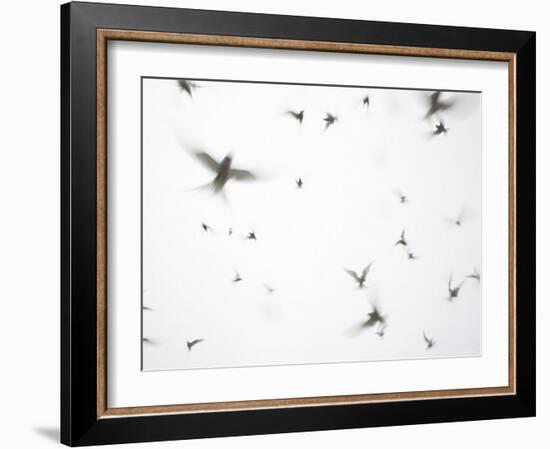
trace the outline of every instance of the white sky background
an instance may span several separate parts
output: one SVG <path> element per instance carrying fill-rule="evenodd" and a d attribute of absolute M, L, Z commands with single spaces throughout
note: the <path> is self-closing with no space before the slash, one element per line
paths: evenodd
<path fill-rule="evenodd" d="M 435 120 L 423 120 L 429 92 L 398 90 L 199 81 L 191 99 L 173 80 L 143 79 L 143 303 L 152 310 L 143 312 L 143 335 L 154 343 L 143 345 L 143 369 L 150 370 L 401 359 L 408 358 L 471 356 L 481 355 L 481 289 L 475 281 L 468 281 L 453 304 L 446 300 L 449 274 L 458 282 L 481 265 L 481 95 L 469 93 L 443 94 L 443 99 L 455 97 L 456 110 L 442 113 L 449 134 L 431 137 Z M 198 147 L 220 160 L 231 151 L 235 167 L 253 170 L 262 181 L 242 183 L 231 181 L 226 185 L 227 202 L 207 192 L 189 190 L 212 180 L 213 176 L 189 152 Z M 374 299 L 386 318 L 388 326 L 383 340 L 376 335 L 373 327 L 353 337 L 349 332 L 365 319 Z M 366 281 L 369 288 L 359 290 L 343 268 L 359 271 L 371 261 L 375 261 Z M 417 260 L 408 261 L 402 247 L 393 247 L 403 228 Z M 460 228 L 449 225 L 445 218 L 457 215 L 466 209 L 464 224 Z M 284 113 L 289 109 L 305 109 L 303 125 Z M 340 119 L 325 132 L 323 118 L 327 111 L 336 114 Z M 427 352 L 422 330 L 437 341 L 434 347 Z M 403 206 L 393 192 L 400 188 L 411 201 Z M 188 352 L 186 341 L 198 338 L 206 339 Z M 368 110 L 363 107 L 362 97 L 369 93 L 371 105 Z M 257 242 L 244 239 L 250 230 L 256 231 Z M 237 284 L 231 282 L 237 269 L 244 280 Z M 211 225 L 215 233 L 204 233 L 201 222 Z M 265 282 L 277 290 L 273 295 L 265 294 Z M 296 189 L 295 178 L 302 177 L 304 189 Z"/>

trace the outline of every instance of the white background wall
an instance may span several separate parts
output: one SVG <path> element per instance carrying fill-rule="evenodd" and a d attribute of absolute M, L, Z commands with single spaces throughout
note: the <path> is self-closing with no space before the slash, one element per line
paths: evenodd
<path fill-rule="evenodd" d="M 0 316 L 0 337 L 2 356 L 0 371 L 0 445 L 11 448 L 34 448 L 53 447 L 58 437 L 59 393 L 59 128 L 59 2 L 55 0 L 31 0 L 24 2 L 8 2 L 3 5 L 0 25 L 2 65 L 0 77 L 0 202 L 2 211 L 0 225 L 0 294 L 3 306 Z M 542 178 L 550 163 L 543 151 L 549 143 L 541 125 L 549 120 L 542 110 L 550 99 L 548 85 L 542 81 L 549 78 L 548 53 L 550 46 L 549 18 L 544 2 L 525 0 L 521 2 L 502 1 L 498 3 L 473 0 L 443 3 L 439 0 L 410 1 L 362 2 L 351 0 L 303 2 L 284 0 L 266 2 L 239 0 L 165 1 L 133 1 L 140 4 L 348 18 L 535 30 L 537 34 L 537 50 L 538 198 L 537 229 L 548 228 L 550 216 L 543 192 L 550 191 L 549 180 Z M 531 447 L 546 447 L 550 420 L 550 390 L 547 383 L 550 355 L 545 343 L 550 337 L 550 331 L 542 326 L 549 307 L 544 300 L 549 292 L 543 281 L 548 266 L 541 257 L 550 246 L 548 235 L 538 232 L 538 291 L 538 418 L 530 419 L 385 428 L 151 444 L 139 447 L 234 448 L 319 446 L 376 447 L 421 446 L 425 448 L 462 448 L 467 445 L 513 448 L 527 443 Z"/>

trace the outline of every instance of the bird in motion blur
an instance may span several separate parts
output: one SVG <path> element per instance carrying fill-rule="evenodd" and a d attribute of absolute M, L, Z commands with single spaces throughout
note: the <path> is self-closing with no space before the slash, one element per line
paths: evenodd
<path fill-rule="evenodd" d="M 363 106 L 366 106 L 367 109 L 370 108 L 370 99 L 369 95 L 366 95 L 363 99 Z"/>
<path fill-rule="evenodd" d="M 270 295 L 274 293 L 275 291 L 275 289 L 269 285 L 268 284 L 264 284 L 264 288 L 266 289 L 266 293 Z"/>
<path fill-rule="evenodd" d="M 453 226 L 461 227 L 464 223 L 466 213 L 463 209 L 456 217 L 450 218 L 449 217 L 445 219 L 450 225 L 455 225 Z"/>
<path fill-rule="evenodd" d="M 380 338 L 383 338 L 385 334 L 385 330 L 387 326 L 386 324 L 383 324 L 376 333 Z"/>
<path fill-rule="evenodd" d="M 409 251 L 407 253 L 407 259 L 410 260 L 414 260 L 418 259 L 418 256 L 415 256 L 417 255 Z"/>
<path fill-rule="evenodd" d="M 303 187 L 303 182 L 302 178 L 298 178 L 295 182 L 296 182 L 297 188 L 300 189 Z"/>
<path fill-rule="evenodd" d="M 441 91 L 437 91 L 429 95 L 428 99 L 429 103 L 429 108 L 424 117 L 426 119 L 439 112 L 444 111 L 448 109 L 452 106 L 454 102 L 450 101 L 441 101 Z"/>
<path fill-rule="evenodd" d="M 246 240 L 257 240 L 256 235 L 254 231 L 250 231 L 252 232 L 249 232 L 246 238 L 248 239 Z"/>
<path fill-rule="evenodd" d="M 444 121 L 439 121 L 435 126 L 436 129 L 433 131 L 433 135 L 439 135 L 444 134 L 446 135 L 449 128 L 446 128 L 443 122 Z"/>
<path fill-rule="evenodd" d="M 480 279 L 480 274 L 477 268 L 475 266 L 473 269 L 473 273 L 466 276 L 466 278 L 470 278 L 478 281 L 479 283 Z"/>
<path fill-rule="evenodd" d="M 425 341 L 427 346 L 426 347 L 427 350 L 431 348 L 435 345 L 435 342 L 433 338 L 428 338 L 425 332 L 423 330 L 423 335 L 424 341 Z"/>
<path fill-rule="evenodd" d="M 212 231 L 212 230 L 211 226 L 210 226 L 203 222 L 202 224 L 201 222 L 201 225 L 202 229 L 206 232 Z"/>
<path fill-rule="evenodd" d="M 297 112 L 290 110 L 286 112 L 288 114 L 295 118 L 300 124 L 302 123 L 304 116 L 304 110 Z"/>
<path fill-rule="evenodd" d="M 185 91 L 191 98 L 192 96 L 192 91 L 195 89 L 199 87 L 195 82 L 183 79 L 179 79 L 181 80 L 178 80 L 178 84 L 182 91 Z"/>
<path fill-rule="evenodd" d="M 232 168 L 232 156 L 228 153 L 219 163 L 217 160 L 207 153 L 202 151 L 203 152 L 194 152 L 195 157 L 208 169 L 215 173 L 215 178 L 210 182 L 193 190 L 204 188 L 209 188 L 215 193 L 223 192 L 223 188 L 229 180 L 242 181 L 252 181 L 257 179 L 256 175 L 247 170 Z"/>
<path fill-rule="evenodd" d="M 361 274 L 359 274 L 353 270 L 345 269 L 346 273 L 348 273 L 357 283 L 359 288 L 363 288 L 366 281 L 367 274 L 369 273 L 371 267 L 373 262 L 371 262 L 362 270 Z"/>
<path fill-rule="evenodd" d="M 394 193 L 398 198 L 400 203 L 403 204 L 405 204 L 408 200 L 407 196 L 402 192 L 398 190 L 395 190 Z"/>
<path fill-rule="evenodd" d="M 185 342 L 187 343 L 188 352 L 189 350 L 190 352 L 192 348 L 199 343 L 203 342 L 205 340 L 201 338 L 199 339 L 197 339 Z"/>
<path fill-rule="evenodd" d="M 384 325 L 385 323 L 385 318 L 380 312 L 377 307 L 373 305 L 372 308 L 373 308 L 372 312 L 370 312 L 366 315 L 368 316 L 367 320 L 363 322 L 360 326 L 362 328 L 368 328 L 380 323 L 380 325 Z"/>
<path fill-rule="evenodd" d="M 446 298 L 450 301 L 458 297 L 460 290 L 463 286 L 463 282 L 453 287 L 452 284 L 452 279 L 453 277 L 451 273 L 448 283 L 448 290 L 449 296 Z"/>
<path fill-rule="evenodd" d="M 235 272 L 235 277 L 233 278 L 233 282 L 236 283 L 241 282 L 242 280 L 242 278 L 238 272 Z"/>
<path fill-rule="evenodd" d="M 403 245 L 403 246 L 407 246 L 408 245 L 407 241 L 405 237 L 405 229 L 403 229 L 399 239 L 395 244 L 394 246 Z"/>
<path fill-rule="evenodd" d="M 338 117 L 332 114 L 328 113 L 326 113 L 326 115 L 324 119 L 323 119 L 325 122 L 325 130 L 329 128 L 332 125 L 338 120 Z"/>

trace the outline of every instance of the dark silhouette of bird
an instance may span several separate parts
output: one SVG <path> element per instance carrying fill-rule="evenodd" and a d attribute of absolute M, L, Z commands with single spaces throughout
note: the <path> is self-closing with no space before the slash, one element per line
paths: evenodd
<path fill-rule="evenodd" d="M 231 236 L 232 236 L 233 232 L 232 228 L 229 228 L 228 235 Z"/>
<path fill-rule="evenodd" d="M 142 339 L 142 343 L 146 344 L 150 344 L 152 345 L 157 344 L 154 341 L 148 338 L 143 337 Z"/>
<path fill-rule="evenodd" d="M 448 283 L 448 291 L 449 295 L 447 299 L 450 301 L 458 297 L 460 290 L 463 286 L 463 282 L 453 287 L 452 284 L 452 279 L 453 277 L 451 273 Z"/>
<path fill-rule="evenodd" d="M 439 98 L 441 98 L 441 91 L 436 91 L 429 96 L 429 108 L 424 117 L 426 119 L 439 112 L 444 111 L 448 109 L 452 106 L 454 102 L 450 101 L 443 101 Z"/>
<path fill-rule="evenodd" d="M 433 132 L 433 135 L 437 135 L 444 134 L 446 135 L 449 128 L 446 128 L 443 122 L 444 121 L 439 121 L 439 123 L 435 125 L 435 129 L 436 128 Z"/>
<path fill-rule="evenodd" d="M 297 188 L 300 189 L 303 187 L 303 183 L 302 178 L 298 178 L 295 182 L 296 182 Z"/>
<path fill-rule="evenodd" d="M 451 225 L 458 226 L 456 227 L 461 227 L 463 224 L 465 219 L 465 215 L 466 215 L 465 211 L 461 211 L 456 217 L 452 218 L 446 218 L 445 220 Z"/>
<path fill-rule="evenodd" d="M 368 274 L 373 263 L 374 262 L 371 262 L 364 268 L 360 275 L 356 272 L 352 270 L 346 269 L 345 270 L 357 283 L 359 288 L 363 288 L 366 280 L 367 274 Z"/>
<path fill-rule="evenodd" d="M 275 291 L 275 289 L 269 285 L 268 284 L 264 284 L 264 288 L 266 289 L 266 293 L 270 295 L 274 293 Z"/>
<path fill-rule="evenodd" d="M 197 339 L 190 341 L 185 342 L 187 343 L 188 351 L 191 351 L 192 348 L 199 343 L 203 342 L 205 340 L 201 338 L 199 339 Z"/>
<path fill-rule="evenodd" d="M 376 333 L 380 338 L 383 338 L 385 334 L 385 330 L 387 326 L 386 324 L 383 324 Z"/>
<path fill-rule="evenodd" d="M 179 87 L 184 91 L 191 97 L 192 97 L 192 91 L 195 89 L 199 87 L 195 82 L 183 79 L 179 79 L 178 82 Z"/>
<path fill-rule="evenodd" d="M 235 272 L 235 276 L 233 280 L 234 283 L 237 283 L 242 281 L 242 278 L 238 272 Z"/>
<path fill-rule="evenodd" d="M 257 240 L 256 235 L 254 231 L 250 231 L 252 232 L 249 232 L 246 238 L 248 239 L 246 240 Z"/>
<path fill-rule="evenodd" d="M 398 190 L 395 190 L 394 193 L 398 198 L 400 203 L 403 204 L 404 204 L 409 201 L 408 200 L 407 196 L 402 192 Z"/>
<path fill-rule="evenodd" d="M 360 327 L 364 329 L 364 328 L 368 328 L 373 326 L 380 322 L 381 326 L 385 324 L 385 318 L 380 312 L 377 307 L 373 305 L 373 307 L 372 305 L 373 311 L 367 314 L 368 318 L 368 319 L 361 324 Z"/>
<path fill-rule="evenodd" d="M 415 260 L 419 258 L 413 253 L 409 251 L 408 250 L 407 255 L 408 260 Z"/>
<path fill-rule="evenodd" d="M 363 106 L 366 106 L 368 110 L 369 107 L 370 109 L 370 99 L 369 95 L 366 95 L 363 99 Z"/>
<path fill-rule="evenodd" d="M 202 229 L 206 232 L 212 231 L 212 230 L 211 226 L 210 226 L 203 222 L 202 224 L 201 222 L 201 225 Z"/>
<path fill-rule="evenodd" d="M 479 283 L 480 281 L 480 274 L 476 267 L 473 268 L 473 273 L 466 276 L 466 278 L 470 278 L 478 281 Z"/>
<path fill-rule="evenodd" d="M 205 152 L 194 152 L 195 157 L 206 167 L 216 174 L 215 178 L 211 182 L 197 188 L 209 188 L 215 193 L 222 192 L 225 185 L 229 180 L 244 181 L 252 181 L 258 178 L 250 171 L 246 170 L 231 168 L 232 162 L 232 157 L 229 153 L 223 158 L 221 162 L 216 161 L 212 156 Z"/>
<path fill-rule="evenodd" d="M 408 243 L 405 237 L 405 229 L 403 229 L 399 239 L 395 244 L 394 246 L 402 245 L 407 247 Z"/>
<path fill-rule="evenodd" d="M 142 310 L 150 311 L 153 309 L 151 308 L 143 305 L 142 308 Z"/>
<path fill-rule="evenodd" d="M 435 345 L 435 342 L 433 338 L 428 338 L 423 330 L 423 335 L 424 341 L 425 341 L 427 346 L 426 348 L 427 350 L 431 348 Z"/>
<path fill-rule="evenodd" d="M 302 123 L 304 116 L 304 110 L 298 111 L 300 112 L 295 112 L 291 110 L 290 110 L 286 112 L 288 114 L 295 118 L 300 124 Z"/>
<path fill-rule="evenodd" d="M 324 119 L 323 119 L 325 122 L 325 130 L 327 129 L 332 125 L 338 120 L 338 117 L 329 113 L 326 113 L 326 115 Z"/>

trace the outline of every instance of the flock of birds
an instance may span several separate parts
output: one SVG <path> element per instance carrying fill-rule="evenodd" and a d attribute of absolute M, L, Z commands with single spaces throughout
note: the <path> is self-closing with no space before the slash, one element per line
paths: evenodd
<path fill-rule="evenodd" d="M 233 167 L 231 154 L 227 154 L 222 160 L 218 160 L 206 152 L 201 150 L 192 152 L 196 159 L 214 175 L 211 181 L 192 190 L 206 189 L 215 194 L 223 195 L 225 185 L 230 181 L 244 182 L 257 180 L 259 176 L 248 170 Z M 441 99 L 442 91 L 435 91 L 428 96 L 428 108 L 423 118 L 428 119 L 437 116 L 437 122 L 432 132 L 432 136 L 446 135 L 449 130 L 440 117 L 441 113 L 453 108 L 454 101 Z M 375 332 L 380 338 L 384 337 L 387 326 L 387 316 L 382 313 L 377 305 L 371 303 L 372 309 L 356 328 L 358 332 L 370 328 L 378 328 Z M 446 299 L 451 302 L 459 298 L 460 292 L 466 281 L 473 281 L 479 283 L 481 278 L 478 269 L 474 266 L 472 273 L 467 275 L 458 283 L 453 283 L 453 273 L 449 275 Z M 371 262 L 360 271 L 344 269 L 360 290 L 367 287 L 367 278 L 373 264 Z M 405 228 L 393 245 L 403 248 L 407 259 L 412 261 L 419 258 L 410 248 Z M 190 80 L 181 79 L 177 81 L 179 88 L 191 98 L 195 89 L 201 88 L 200 84 Z M 327 112 L 323 119 L 325 132 L 338 122 L 338 115 Z M 289 110 L 284 113 L 294 119 L 301 125 L 305 117 L 305 110 Z M 435 337 L 429 337 L 423 329 L 421 333 L 427 351 L 433 348 L 436 343 Z M 461 227 L 464 220 L 464 211 L 457 216 L 446 220 L 454 226 Z M 191 351 L 199 344 L 204 342 L 203 337 L 186 341 L 187 350 Z M 410 200 L 402 191 L 394 191 L 399 203 L 404 204 Z M 256 231 L 252 230 L 244 235 L 244 240 L 257 241 Z M 362 105 L 368 110 L 372 104 L 368 94 L 362 97 Z M 203 222 L 199 225 L 205 233 L 216 232 L 209 224 Z M 245 281 L 236 270 L 231 282 L 236 283 Z M 265 293 L 271 295 L 277 291 L 271 286 L 264 283 Z M 304 185 L 303 179 L 299 176 L 295 181 L 296 189 L 302 189 Z M 142 343 L 147 344 L 155 344 L 151 339 L 142 336 Z M 230 237 L 235 233 L 230 226 L 226 234 Z M 143 311 L 152 310 L 146 306 L 142 306 Z"/>

